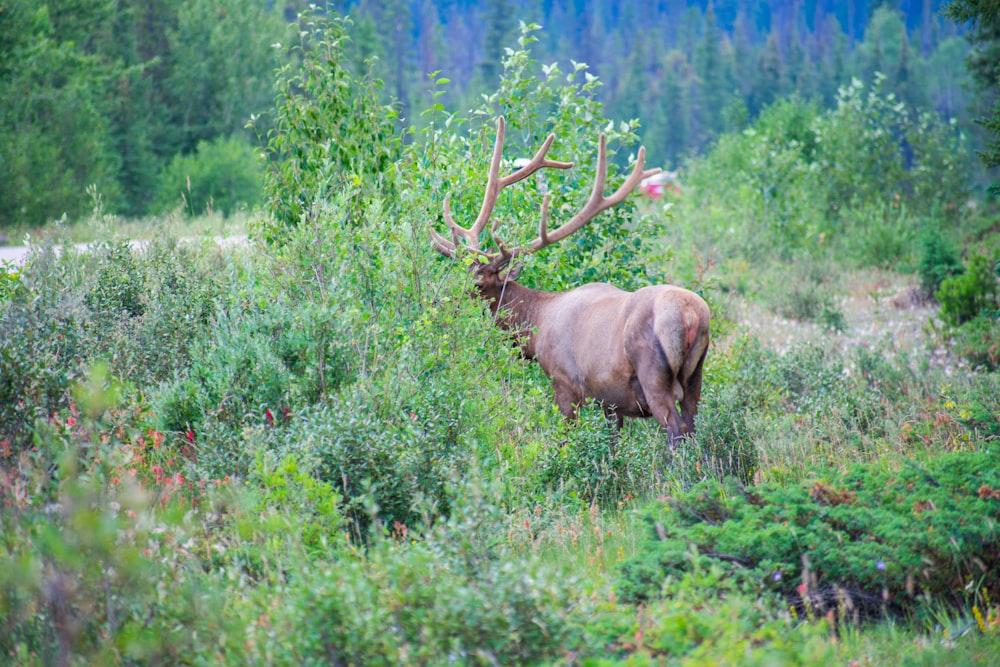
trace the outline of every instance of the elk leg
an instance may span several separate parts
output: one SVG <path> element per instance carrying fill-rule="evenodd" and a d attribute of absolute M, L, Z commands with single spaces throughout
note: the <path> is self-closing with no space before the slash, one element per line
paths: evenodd
<path fill-rule="evenodd" d="M 652 415 L 669 434 L 672 448 L 686 430 L 676 405 L 676 396 L 674 392 L 675 374 L 650 350 L 647 354 L 640 354 L 634 363 L 637 376 Z"/>
<path fill-rule="evenodd" d="M 681 402 L 681 414 L 687 433 L 694 433 L 695 429 L 695 419 L 697 412 L 697 407 L 700 399 L 702 387 L 702 372 L 705 355 L 703 355 L 699 361 L 695 370 L 685 383 L 684 397 Z"/>
<path fill-rule="evenodd" d="M 554 391 L 555 400 L 560 411 L 567 419 L 575 419 L 577 406 L 582 403 L 583 397 L 577 393 L 569 382 L 553 379 Z"/>

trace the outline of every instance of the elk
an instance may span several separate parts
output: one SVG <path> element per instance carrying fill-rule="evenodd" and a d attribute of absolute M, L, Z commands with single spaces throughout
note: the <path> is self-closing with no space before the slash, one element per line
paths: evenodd
<path fill-rule="evenodd" d="M 555 400 L 562 414 L 571 419 L 586 399 L 596 399 L 621 429 L 625 417 L 655 418 L 668 433 L 671 445 L 694 430 L 696 412 L 701 393 L 703 365 L 709 343 L 710 311 L 705 301 L 691 291 L 670 285 L 647 286 L 631 293 L 604 283 L 590 283 L 561 294 L 532 290 L 516 282 L 523 264 L 513 264 L 518 258 L 542 250 L 578 231 L 605 210 L 622 202 L 643 179 L 658 173 L 660 169 L 643 170 L 645 151 L 640 147 L 634 169 L 625 182 L 609 197 L 603 196 L 607 174 L 606 136 L 600 135 L 596 174 L 590 198 L 575 216 L 551 232 L 548 228 L 549 193 L 543 197 L 538 236 L 529 244 L 511 249 L 496 238 L 497 222 L 488 231 L 497 250 L 481 250 L 479 241 L 491 218 L 500 191 L 545 168 L 569 169 L 573 163 L 551 161 L 545 157 L 556 136 L 551 133 L 533 158 L 513 173 L 500 177 L 505 125 L 502 116 L 498 121 L 495 145 L 480 213 L 469 228 L 459 226 L 453 218 L 447 194 L 443 201 L 443 214 L 451 236 L 450 240 L 429 226 L 433 248 L 448 258 L 471 252 L 475 257 L 471 265 L 479 296 L 485 300 L 499 325 L 512 333 L 525 359 L 536 359 L 553 384 Z"/>

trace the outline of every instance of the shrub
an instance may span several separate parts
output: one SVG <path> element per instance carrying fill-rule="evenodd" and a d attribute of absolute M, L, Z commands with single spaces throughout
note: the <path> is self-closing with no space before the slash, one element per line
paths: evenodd
<path fill-rule="evenodd" d="M 636 120 L 616 123 L 605 118 L 597 94 L 602 82 L 588 71 L 585 64 L 573 63 L 573 72 L 566 73 L 555 63 L 540 66 L 530 55 L 538 25 L 522 24 L 519 48 L 507 51 L 499 86 L 468 119 L 446 113 L 439 104 L 407 154 L 409 166 L 404 170 L 408 193 L 425 220 L 441 221 L 443 198 L 450 193 L 451 208 L 458 223 L 468 226 L 481 207 L 499 115 L 506 120 L 505 169 L 512 171 L 513 158 L 534 155 L 550 132 L 556 136 L 547 158 L 575 164 L 568 170 L 549 169 L 506 190 L 496 206 L 497 237 L 511 247 L 526 245 L 538 235 L 539 210 L 545 194 L 550 195 L 550 229 L 569 219 L 582 208 L 593 188 L 599 133 L 608 135 L 608 188 L 617 187 L 624 178 L 615 174 L 617 163 L 635 164 L 630 149 L 638 141 Z M 656 237 L 662 233 L 637 213 L 633 204 L 628 201 L 603 213 L 563 243 L 530 258 L 520 281 L 533 288 L 561 291 L 589 282 L 609 282 L 623 289 L 633 290 L 663 279 L 650 270 L 660 259 L 645 237 Z M 469 124 L 468 137 L 455 136 L 455 126 Z"/>
<path fill-rule="evenodd" d="M 609 423 L 602 409 L 592 404 L 580 410 L 577 422 L 567 426 L 560 424 L 559 443 L 548 441 L 535 463 L 536 478 L 541 488 L 588 503 L 608 504 L 649 492 L 655 484 L 656 470 L 663 467 L 667 459 L 668 439 L 657 423 L 630 423 L 619 432 L 613 422 Z"/>
<path fill-rule="evenodd" d="M 823 112 L 799 100 L 781 101 L 763 110 L 755 125 L 738 134 L 723 135 L 707 155 L 690 161 L 685 182 L 689 185 L 677 216 L 683 223 L 683 234 L 705 252 L 718 246 L 725 254 L 761 261 L 776 256 L 785 260 L 801 250 L 811 252 L 830 241 L 840 256 L 863 265 L 892 266 L 911 255 L 913 221 L 945 211 L 952 223 L 968 189 L 964 136 L 932 114 L 915 111 L 882 90 L 880 77 L 869 87 L 856 80 L 840 89 L 835 109 Z"/>
<path fill-rule="evenodd" d="M 137 251 L 119 239 L 110 238 L 97 242 L 87 253 L 61 252 L 47 246 L 32 254 L 10 287 L 9 298 L 0 302 L 0 404 L 0 432 L 18 446 L 25 443 L 35 419 L 45 419 L 71 401 L 70 390 L 89 366 L 104 360 L 114 377 L 146 387 L 171 377 L 176 369 L 185 367 L 192 342 L 207 330 L 219 286 L 215 256 L 196 247 L 180 246 L 169 238 L 152 242 L 145 251 Z"/>
<path fill-rule="evenodd" d="M 30 432 L 36 420 L 47 420 L 52 413 L 70 403 L 69 390 L 73 383 L 84 376 L 87 365 L 89 312 L 80 285 L 85 280 L 79 258 L 70 251 L 60 256 L 53 247 L 43 247 L 33 253 L 14 284 L 9 299 L 0 303 L 0 440 L 7 441 L 16 451 L 30 443 Z"/>
<path fill-rule="evenodd" d="M 392 191 L 393 162 L 398 156 L 399 133 L 394 109 L 379 102 L 380 83 L 370 73 L 353 73 L 345 66 L 349 61 L 344 50 L 348 20 L 307 14 L 300 16 L 296 59 L 277 72 L 275 106 L 266 119 L 270 122 L 270 129 L 262 129 L 263 119 L 252 119 L 250 125 L 255 128 L 268 156 L 264 179 L 264 188 L 271 217 L 264 222 L 260 230 L 268 241 L 281 241 L 286 227 L 298 225 L 313 209 L 314 204 L 345 188 L 353 188 L 357 194 L 358 207 L 348 212 L 355 215 L 366 208 L 372 198 Z"/>
<path fill-rule="evenodd" d="M 945 236 L 935 227 L 926 231 L 921 237 L 921 253 L 918 266 L 918 273 L 923 291 L 929 296 L 937 292 L 945 279 L 962 271 L 962 265 L 957 251 Z"/>
<path fill-rule="evenodd" d="M 163 212 L 171 210 L 183 201 L 185 212 L 192 217 L 208 211 L 218 211 L 228 216 L 243 208 L 254 208 L 261 201 L 261 170 L 258 157 L 247 141 L 238 135 L 227 138 L 218 138 L 211 141 L 200 141 L 194 153 L 187 155 L 176 155 L 160 174 L 153 207 L 154 212 Z"/>
<path fill-rule="evenodd" d="M 953 345 L 952 351 L 959 356 L 969 361 L 975 367 L 991 371 L 1000 370 L 1000 317 L 993 317 L 981 314 L 955 328 L 949 335 Z"/>
<path fill-rule="evenodd" d="M 314 476 L 338 490 L 345 500 L 344 511 L 357 535 L 363 538 L 375 517 L 385 525 L 415 526 L 421 520 L 422 503 L 429 503 L 435 514 L 447 515 L 449 510 L 445 484 L 449 477 L 468 456 L 468 450 L 458 442 L 460 416 L 452 411 L 459 408 L 442 393 L 427 386 L 408 396 L 376 394 L 378 387 L 355 385 L 331 401 L 329 406 L 319 405 L 297 416 L 285 435 L 282 448 L 312 462 Z"/>
<path fill-rule="evenodd" d="M 1000 290 L 994 264 L 983 255 L 974 255 L 964 273 L 944 279 L 935 295 L 941 305 L 940 316 L 945 323 L 954 326 L 960 326 L 982 314 L 988 317 L 996 317 L 1000 310 Z"/>
<path fill-rule="evenodd" d="M 277 664 L 308 664 L 333 660 L 351 664 L 533 664 L 560 658 L 570 645 L 569 614 L 572 608 L 575 579 L 534 559 L 509 552 L 494 535 L 502 524 L 497 505 L 472 484 L 452 489 L 454 511 L 450 520 L 439 523 L 418 541 L 409 541 L 407 531 L 397 533 L 400 543 L 381 537 L 370 546 L 366 559 L 349 558 L 327 563 L 325 567 L 301 571 L 286 590 L 285 605 L 276 613 L 273 649 Z M 295 642 L 281 639 L 294 634 Z"/>
<path fill-rule="evenodd" d="M 622 594 L 637 601 L 656 597 L 666 579 L 712 563 L 736 582 L 753 589 L 778 591 L 796 605 L 824 609 L 844 607 L 857 618 L 884 613 L 931 614 L 937 605 L 958 605 L 980 592 L 994 600 L 999 592 L 996 578 L 987 576 L 1000 565 L 995 545 L 997 527 L 994 519 L 1000 498 L 1000 454 L 989 450 L 938 455 L 922 465 L 906 461 L 899 469 L 886 470 L 884 464 L 857 464 L 841 475 L 821 478 L 784 488 L 763 485 L 751 489 L 710 480 L 647 509 L 648 539 L 637 556 L 624 566 L 618 585 Z"/>

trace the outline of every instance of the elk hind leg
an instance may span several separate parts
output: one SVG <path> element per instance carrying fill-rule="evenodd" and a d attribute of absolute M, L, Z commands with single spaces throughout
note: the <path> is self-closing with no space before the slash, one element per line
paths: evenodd
<path fill-rule="evenodd" d="M 677 397 L 683 390 L 677 381 L 676 375 L 663 360 L 656 358 L 658 356 L 651 352 L 640 355 L 634 362 L 637 376 L 652 415 L 669 434 L 671 447 L 675 446 L 677 441 L 687 432 L 686 425 L 677 409 Z"/>
<path fill-rule="evenodd" d="M 694 433 L 695 427 L 695 419 L 697 412 L 697 407 L 700 400 L 702 388 L 702 372 L 705 355 L 704 353 L 699 360 L 697 365 L 694 371 L 685 381 L 684 395 L 681 401 L 681 415 L 685 428 L 688 433 Z"/>

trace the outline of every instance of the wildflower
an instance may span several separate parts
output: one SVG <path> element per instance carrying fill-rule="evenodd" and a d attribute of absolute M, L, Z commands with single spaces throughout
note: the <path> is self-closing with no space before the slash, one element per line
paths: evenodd
<path fill-rule="evenodd" d="M 194 444 L 194 433 L 192 430 L 188 430 L 186 434 L 187 439 L 190 443 Z"/>
<path fill-rule="evenodd" d="M 882 560 L 878 560 L 875 565 L 878 570 L 886 570 L 887 567 L 885 562 Z"/>
<path fill-rule="evenodd" d="M 176 483 L 180 485 L 185 483 L 185 479 L 181 473 L 176 473 L 175 478 L 174 478 Z"/>
<path fill-rule="evenodd" d="M 285 406 L 281 408 L 282 415 L 285 421 L 289 421 L 290 419 L 291 414 L 291 410 L 286 406 Z"/>
<path fill-rule="evenodd" d="M 67 418 L 66 423 L 68 427 L 73 427 L 77 424 L 75 417 L 71 415 Z"/>
<path fill-rule="evenodd" d="M 116 485 L 120 483 L 120 479 L 118 476 L 114 476 L 112 480 L 112 483 Z"/>
<path fill-rule="evenodd" d="M 273 427 L 275 424 L 273 415 L 270 409 L 266 409 L 265 414 L 266 419 L 268 423 L 268 425 Z"/>
<path fill-rule="evenodd" d="M 781 573 L 779 572 L 775 572 L 772 576 L 772 580 L 776 582 L 781 581 L 782 577 Z"/>

